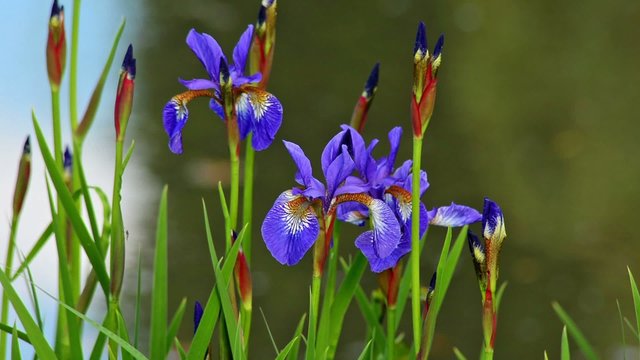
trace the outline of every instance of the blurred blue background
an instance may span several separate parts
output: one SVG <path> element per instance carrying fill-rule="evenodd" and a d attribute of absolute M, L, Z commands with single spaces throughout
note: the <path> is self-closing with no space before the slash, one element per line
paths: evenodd
<path fill-rule="evenodd" d="M 622 345 L 616 303 L 619 298 L 624 313 L 631 317 L 631 300 L 625 266 L 640 273 L 640 247 L 634 226 L 640 197 L 640 175 L 637 104 L 640 78 L 640 48 L 637 41 L 640 1 L 622 0 L 606 3 L 597 0 L 525 1 L 304 1 L 279 1 L 276 54 L 269 89 L 280 98 L 285 110 L 284 123 L 272 148 L 256 155 L 255 220 L 259 223 L 279 193 L 293 184 L 294 167 L 280 142 L 283 138 L 300 144 L 316 165 L 324 144 L 349 117 L 372 65 L 381 61 L 380 83 L 364 135 L 366 139 L 379 138 L 385 142 L 388 129 L 401 124 L 405 130 L 399 161 L 410 157 L 409 95 L 411 87 L 413 41 L 418 20 L 426 22 L 431 45 L 442 31 L 446 37 L 436 108 L 425 142 L 423 161 L 431 186 L 423 199 L 429 208 L 455 201 L 480 208 L 486 195 L 503 205 L 508 235 L 501 256 L 501 279 L 509 282 L 500 315 L 496 347 L 497 359 L 538 358 L 546 348 L 552 357 L 557 357 L 561 327 L 549 304 L 556 299 L 569 311 L 604 358 L 618 358 Z M 134 112 L 129 135 L 136 140 L 136 153 L 126 175 L 123 205 L 129 234 L 126 299 L 132 312 L 137 255 L 142 253 L 144 290 L 149 291 L 156 206 L 161 184 L 170 184 L 170 304 L 174 309 L 182 298 L 205 300 L 213 283 L 200 209 L 201 197 L 208 202 L 216 237 L 223 238 L 215 183 L 229 181 L 224 127 L 203 102 L 190 104 L 191 117 L 184 134 L 185 154 L 177 157 L 169 152 L 161 120 L 161 108 L 170 97 L 183 90 L 176 78 L 200 77 L 205 72 L 184 41 L 190 27 L 213 35 L 229 54 L 243 29 L 256 18 L 259 1 L 87 1 L 82 8 L 79 71 L 79 101 L 81 113 L 94 86 L 121 16 L 128 22 L 99 113 L 85 150 L 89 182 L 111 189 L 113 129 L 112 114 L 118 64 L 129 41 L 134 43 L 138 66 Z M 8 220 L 17 163 L 24 136 L 33 132 L 29 115 L 32 105 L 49 133 L 50 103 L 44 55 L 49 1 L 10 2 L 0 26 L 0 121 L 4 127 L 0 137 L 0 212 Z M 254 309 L 262 308 L 279 346 L 288 341 L 300 316 L 307 311 L 311 268 L 310 256 L 293 269 L 280 266 L 261 244 L 257 222 L 254 226 Z M 434 358 L 451 358 L 452 345 L 474 358 L 482 342 L 480 302 L 471 261 L 464 253 L 440 317 L 433 352 Z M 26 250 L 48 222 L 41 157 L 35 154 L 33 182 L 25 208 L 20 236 Z M 353 359 L 364 345 L 363 321 L 355 307 L 349 313 L 338 357 Z M 430 231 L 422 268 L 426 282 L 434 268 L 445 231 Z M 266 329 L 258 314 L 253 325 L 252 354 L 273 354 Z M 35 276 L 53 292 L 57 282 L 42 255 Z M 347 255 L 357 250 L 346 241 L 358 231 L 345 225 L 342 250 Z M 375 289 L 375 276 L 366 273 L 364 283 L 368 291 Z M 67 116 L 66 80 L 63 84 L 63 117 Z M 180 336 L 188 341 L 191 325 L 185 322 Z M 71 5 L 66 3 L 68 26 L 70 32 Z"/>

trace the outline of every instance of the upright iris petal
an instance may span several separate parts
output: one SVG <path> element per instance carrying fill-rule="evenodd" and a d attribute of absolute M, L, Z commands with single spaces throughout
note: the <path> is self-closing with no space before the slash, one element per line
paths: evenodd
<path fill-rule="evenodd" d="M 195 29 L 191 29 L 188 33 L 186 41 L 188 45 L 205 68 L 213 84 L 215 89 L 219 89 L 219 83 L 218 79 L 219 73 L 219 66 L 220 58 L 225 56 L 224 55 L 221 48 L 215 39 L 206 33 L 198 33 Z"/>
<path fill-rule="evenodd" d="M 311 198 L 318 198 L 325 195 L 325 189 L 323 184 L 312 175 L 312 170 L 310 161 L 306 156 L 301 148 L 297 144 L 287 141 L 283 141 L 284 144 L 291 156 L 298 169 L 295 176 L 295 179 L 297 183 L 306 187 L 306 188 L 303 192 L 304 195 Z"/>
<path fill-rule="evenodd" d="M 266 216 L 261 229 L 262 235 L 267 247 L 274 258 L 282 264 L 291 266 L 297 264 L 311 247 L 317 238 L 319 233 L 319 223 L 315 213 L 311 205 L 303 195 L 295 195 L 291 190 L 287 190 L 278 197 Z"/>

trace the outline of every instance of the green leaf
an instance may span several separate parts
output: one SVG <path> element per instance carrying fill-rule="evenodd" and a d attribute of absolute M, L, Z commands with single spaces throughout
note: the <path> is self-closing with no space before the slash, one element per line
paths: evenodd
<path fill-rule="evenodd" d="M 229 249 L 231 246 L 231 237 L 230 216 L 225 195 L 222 187 L 222 183 L 218 181 L 218 190 L 220 198 L 220 202 L 224 220 L 225 228 L 225 234 L 224 238 L 225 238 L 226 249 Z"/>
<path fill-rule="evenodd" d="M 357 253 L 339 288 L 331 307 L 330 322 L 329 345 L 329 358 L 333 358 L 335 353 L 340 336 L 345 315 L 362 277 L 368 263 L 365 257 L 361 252 Z M 319 350 L 324 352 L 324 348 Z"/>
<path fill-rule="evenodd" d="M 496 312 L 498 311 L 502 300 L 502 298 L 506 289 L 508 282 L 503 282 L 499 287 L 497 292 L 496 299 Z"/>
<path fill-rule="evenodd" d="M 126 324 L 122 315 L 119 309 L 117 311 L 117 322 L 118 324 L 117 329 L 118 327 L 120 337 L 129 344 L 130 344 L 130 340 L 128 335 L 127 330 Z M 121 351 L 121 356 L 122 360 L 130 360 L 132 359 L 131 355 L 127 352 L 125 351 Z"/>
<path fill-rule="evenodd" d="M 461 351 L 456 347 L 454 347 L 453 350 L 454 354 L 458 360 L 467 360 L 467 359 Z"/>
<path fill-rule="evenodd" d="M 76 207 L 73 198 L 66 185 L 55 161 L 49 149 L 34 112 L 32 112 L 32 119 L 38 142 L 46 167 L 62 204 L 76 234 L 96 274 L 105 295 L 108 296 L 109 292 L 109 277 L 107 273 L 106 268 L 95 242 L 91 237 Z"/>
<path fill-rule="evenodd" d="M 616 303 L 618 312 L 621 330 L 622 339 L 623 359 L 626 360 L 626 343 L 624 325 L 623 317 L 619 301 L 616 298 Z"/>
<path fill-rule="evenodd" d="M 26 269 L 27 271 L 27 284 L 29 288 L 30 292 L 30 296 L 33 303 L 36 320 L 37 323 L 40 328 L 43 328 L 43 322 L 42 320 L 38 297 L 36 292 L 32 274 L 29 265 Z"/>
<path fill-rule="evenodd" d="M 330 342 L 330 332 L 332 328 L 331 321 L 332 321 L 331 310 L 334 300 L 339 253 L 340 236 L 340 221 L 336 221 L 334 225 L 332 246 L 330 249 L 325 278 L 325 290 L 323 296 L 322 305 L 316 343 L 316 349 L 328 349 Z"/>
<path fill-rule="evenodd" d="M 395 331 L 397 332 L 399 326 L 402 319 L 403 314 L 407 300 L 409 296 L 411 285 L 411 261 L 410 256 L 408 261 L 407 261 L 403 275 L 401 279 L 396 306 L 396 327 Z M 426 239 L 428 232 L 428 228 L 424 234 L 419 245 L 420 247 L 420 253 L 422 254 L 426 241 Z"/>
<path fill-rule="evenodd" d="M 296 344 L 298 344 L 300 340 L 300 336 L 296 336 L 281 350 L 275 359 L 276 360 L 284 360 L 286 359 L 288 354 L 289 354 Z"/>
<path fill-rule="evenodd" d="M 561 340 L 561 360 L 571 360 L 569 345 L 566 326 L 563 327 L 563 328 Z"/>
<path fill-rule="evenodd" d="M 293 337 L 295 338 L 299 337 L 300 339 L 302 336 L 302 332 L 304 325 L 306 317 L 306 314 L 303 314 L 297 326 Z M 296 342 L 289 353 L 287 357 L 288 360 L 298 360 L 298 358 L 300 342 Z"/>
<path fill-rule="evenodd" d="M 19 267 L 13 276 L 11 277 L 12 281 L 19 277 L 24 270 L 28 267 L 31 262 L 51 237 L 53 233 L 53 225 L 51 222 L 38 239 L 27 255 L 24 259 Z"/>
<path fill-rule="evenodd" d="M 265 315 L 261 307 L 259 309 L 266 327 L 269 337 L 275 351 L 276 355 L 279 354 L 278 346 L 277 345 L 271 331 L 270 327 L 268 323 Z"/>
<path fill-rule="evenodd" d="M 164 359 L 166 356 L 167 324 L 168 280 L 168 258 L 167 239 L 168 235 L 167 216 L 167 197 L 168 187 L 165 185 L 162 192 L 160 203 L 157 223 L 155 252 L 153 278 L 152 303 L 150 346 L 150 359 Z"/>
<path fill-rule="evenodd" d="M 19 339 L 17 329 L 14 323 L 14 326 L 12 332 L 12 343 L 11 356 L 12 360 L 21 360 L 21 355 L 18 340 Z"/>
<path fill-rule="evenodd" d="M 183 298 L 170 323 L 169 328 L 167 333 L 166 348 L 166 354 L 168 354 L 171 348 L 171 344 L 173 343 L 182 322 L 183 316 L 186 309 L 186 298 Z"/>
<path fill-rule="evenodd" d="M 78 166 L 73 169 L 78 175 L 80 182 L 80 191 L 82 192 L 87 213 L 89 218 L 91 230 L 93 235 L 93 237 L 96 241 L 100 238 L 100 234 L 98 228 L 96 217 L 89 191 L 90 188 L 87 183 L 82 163 L 82 151 L 80 145 L 74 142 L 73 146 L 74 152 L 75 162 Z"/>
<path fill-rule="evenodd" d="M 129 162 L 135 148 L 135 140 L 132 140 L 132 142 L 130 146 L 125 155 L 122 165 L 122 171 L 124 172 Z"/>
<path fill-rule="evenodd" d="M 112 64 L 114 59 L 118 44 L 125 26 L 125 19 L 123 18 L 118 29 L 111 48 L 107 61 L 104 66 L 101 75 L 93 92 L 86 110 L 82 119 L 75 132 L 82 143 L 94 119 L 101 100 L 103 89 Z"/>
<path fill-rule="evenodd" d="M 625 324 L 626 324 L 628 328 L 634 336 L 636 338 L 640 341 L 640 336 L 636 331 L 634 326 L 627 317 L 624 317 Z"/>
<path fill-rule="evenodd" d="M 110 339 L 114 341 L 125 351 L 132 355 L 134 359 L 141 360 L 148 360 L 143 354 L 133 347 L 130 343 L 97 322 L 60 301 L 47 292 L 43 288 L 38 287 L 40 290 L 52 299 L 79 318 L 86 322 L 90 324 Z M 43 359 L 54 359 L 54 357 L 47 357 Z"/>
<path fill-rule="evenodd" d="M 139 332 L 140 326 L 141 304 L 141 272 L 142 274 L 141 267 L 141 253 L 139 250 L 138 255 L 137 282 L 136 293 L 135 307 L 134 324 L 134 347 L 138 348 Z"/>
<path fill-rule="evenodd" d="M 599 359 L 595 352 L 593 348 L 589 343 L 586 338 L 576 324 L 571 318 L 557 302 L 553 302 L 552 306 L 554 310 L 561 320 L 566 326 L 569 333 L 572 337 L 585 357 L 590 360 L 594 360 Z"/>
<path fill-rule="evenodd" d="M 371 356 L 372 347 L 373 339 L 370 339 L 365 346 L 363 350 L 360 355 L 359 354 L 358 360 L 363 360 L 370 356 Z"/>
<path fill-rule="evenodd" d="M 103 358 L 102 355 L 106 342 L 107 337 L 104 333 L 100 332 L 97 337 L 95 342 L 89 359 L 92 360 L 100 360 Z M 104 321 L 103 320 L 102 326 L 104 327 L 105 324 L 109 316 L 108 314 L 107 314 Z"/>
<path fill-rule="evenodd" d="M 627 267 L 629 276 L 630 284 L 632 292 L 633 299 L 636 319 L 637 329 L 637 333 L 640 334 L 640 293 L 639 293 L 637 285 L 632 273 L 629 267 Z"/>
<path fill-rule="evenodd" d="M 34 349 L 37 356 L 41 359 L 56 359 L 56 354 L 47 342 L 44 335 L 30 314 L 28 310 L 13 287 L 10 280 L 2 269 L 0 269 L 0 282 L 2 285 L 3 291 L 12 304 L 15 311 L 21 323 L 25 330 L 30 342 Z"/>
<path fill-rule="evenodd" d="M 379 316 L 376 312 L 374 305 L 370 302 L 361 286 L 358 286 L 355 295 L 355 299 L 367 325 L 367 329 L 373 333 L 372 339 L 373 341 L 374 350 L 379 350 L 377 344 L 386 344 L 386 335 L 379 320 Z M 343 267 L 347 265 L 343 265 Z"/>
<path fill-rule="evenodd" d="M 8 334 L 12 334 L 13 332 L 13 327 L 3 323 L 0 323 L 0 331 L 2 331 Z M 29 344 L 31 343 L 27 334 L 19 330 L 17 330 L 17 335 L 19 339 Z"/>
<path fill-rule="evenodd" d="M 548 360 L 548 356 L 546 350 L 544 352 L 544 359 L 547 360 Z"/>
<path fill-rule="evenodd" d="M 185 360 L 187 357 L 187 355 L 182 345 L 178 339 L 177 337 L 175 338 L 174 339 L 174 344 L 181 360 Z"/>

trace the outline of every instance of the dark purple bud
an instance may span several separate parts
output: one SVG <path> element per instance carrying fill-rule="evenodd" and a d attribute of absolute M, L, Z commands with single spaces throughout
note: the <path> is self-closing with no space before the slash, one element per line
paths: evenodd
<path fill-rule="evenodd" d="M 193 322 L 194 320 L 194 335 L 200 323 L 201 319 L 203 315 L 203 308 L 200 302 L 196 300 L 194 307 L 194 317 Z"/>
<path fill-rule="evenodd" d="M 414 49 L 414 56 L 418 54 L 419 50 L 422 57 L 427 51 L 427 47 L 426 30 L 424 22 L 420 21 L 419 24 L 416 36 L 415 44 Z"/>
<path fill-rule="evenodd" d="M 52 6 L 51 12 L 51 16 L 49 17 L 53 18 L 55 16 L 59 16 L 61 12 L 65 11 L 64 10 L 64 7 L 59 5 L 57 0 L 54 0 Z"/>
<path fill-rule="evenodd" d="M 433 58 L 435 59 L 439 57 L 442 51 L 442 50 L 444 43 L 444 34 L 441 34 L 438 39 L 433 51 Z"/>
<path fill-rule="evenodd" d="M 28 136 L 25 141 L 23 148 L 23 156 L 30 155 L 31 153 L 30 137 Z"/>
<path fill-rule="evenodd" d="M 122 71 L 126 72 L 128 75 L 130 79 L 135 79 L 136 69 L 136 60 L 133 56 L 133 49 L 132 44 L 130 44 L 125 55 L 122 65 Z"/>
<path fill-rule="evenodd" d="M 432 293 L 435 289 L 437 276 L 437 272 L 434 272 L 430 281 L 430 284 L 428 289 L 428 293 Z"/>
<path fill-rule="evenodd" d="M 65 172 L 67 172 L 71 173 L 72 163 L 72 154 L 68 146 L 65 148 L 64 155 L 64 159 L 63 163 Z"/>
<path fill-rule="evenodd" d="M 267 10 L 265 6 L 261 5 L 259 10 L 257 23 L 257 27 L 260 27 L 265 23 L 266 19 L 266 10 Z"/>
<path fill-rule="evenodd" d="M 220 78 L 220 85 L 225 84 L 229 81 L 230 75 L 228 65 L 224 58 L 222 57 L 221 56 L 219 64 Z"/>
<path fill-rule="evenodd" d="M 364 91 L 366 95 L 367 98 L 371 98 L 375 92 L 377 88 L 379 76 L 379 69 L 380 63 L 376 63 L 371 71 L 371 72 L 365 85 L 365 87 Z"/>
<path fill-rule="evenodd" d="M 468 230 L 467 239 L 475 270 L 477 279 L 478 279 L 481 291 L 484 291 L 486 288 L 486 253 L 484 244 L 479 239 L 475 234 Z"/>

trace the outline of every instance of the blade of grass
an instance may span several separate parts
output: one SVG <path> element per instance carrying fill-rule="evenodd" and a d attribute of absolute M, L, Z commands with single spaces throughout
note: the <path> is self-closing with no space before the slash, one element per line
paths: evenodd
<path fill-rule="evenodd" d="M 496 312 L 497 312 L 500 306 L 502 299 L 503 296 L 507 286 L 508 282 L 505 281 L 499 286 L 496 297 Z"/>
<path fill-rule="evenodd" d="M 637 284 L 631 271 L 629 267 L 627 267 L 633 299 L 636 319 L 637 329 L 637 333 L 640 334 L 640 294 L 638 290 Z"/>
<path fill-rule="evenodd" d="M 299 352 L 300 343 L 299 341 L 294 344 L 294 345 L 289 353 L 287 357 L 287 360 L 297 360 Z M 302 336 L 302 332 L 304 325 L 306 317 L 306 314 L 303 314 L 298 324 L 294 333 L 294 338 L 298 337 L 301 338 Z"/>
<path fill-rule="evenodd" d="M 366 268 L 368 262 L 362 253 L 358 252 L 344 278 L 335 296 L 331 309 L 329 324 L 330 325 L 329 340 L 329 358 L 333 358 L 335 353 L 340 336 L 345 315 Z M 324 348 L 319 350 L 324 353 Z"/>
<path fill-rule="evenodd" d="M 453 350 L 454 354 L 458 360 L 467 360 L 467 359 L 461 351 L 456 347 L 454 347 Z"/>
<path fill-rule="evenodd" d="M 570 354 L 569 343 L 567 333 L 567 329 L 565 325 L 563 328 L 561 340 L 561 360 L 570 360 L 571 358 Z"/>
<path fill-rule="evenodd" d="M 2 269 L 0 269 L 0 283 L 2 284 L 3 292 L 5 293 L 12 304 L 15 311 L 22 324 L 29 339 L 38 357 L 42 359 L 55 359 L 56 355 L 50 345 L 48 344 L 42 331 L 32 317 L 26 307 L 13 287 L 10 280 Z"/>
<path fill-rule="evenodd" d="M 12 334 L 13 332 L 13 327 L 3 323 L 0 323 L 0 331 L 4 332 L 8 334 Z M 17 334 L 18 338 L 26 343 L 31 344 L 31 343 L 27 334 L 19 330 L 17 330 Z"/>
<path fill-rule="evenodd" d="M 39 327 L 43 329 L 43 324 L 40 307 L 38 298 L 36 293 L 32 274 L 30 269 L 27 265 L 26 271 L 27 269 L 27 277 L 25 280 L 30 291 L 30 297 L 32 301 L 34 307 L 35 319 Z"/>
<path fill-rule="evenodd" d="M 135 140 L 132 140 L 131 144 L 125 155 L 122 165 L 122 171 L 124 172 L 129 162 L 135 148 Z"/>
<path fill-rule="evenodd" d="M 109 277 L 107 273 L 105 265 L 96 246 L 96 244 L 91 237 L 76 207 L 73 198 L 66 185 L 49 149 L 35 114 L 35 112 L 32 112 L 32 120 L 41 152 L 47 169 L 60 200 L 79 240 L 90 262 L 92 267 L 96 272 L 99 282 L 106 297 L 109 293 Z"/>
<path fill-rule="evenodd" d="M 187 355 L 182 345 L 176 336 L 174 339 L 174 344 L 179 356 L 181 360 L 185 360 L 187 357 Z"/>
<path fill-rule="evenodd" d="M 167 337 L 167 327 L 168 287 L 167 283 L 168 275 L 168 258 L 167 239 L 168 235 L 167 216 L 167 197 L 168 187 L 165 185 L 162 192 L 158 215 L 156 235 L 156 242 L 154 262 L 152 298 L 152 308 L 150 336 L 150 359 L 164 359 L 166 355 L 165 352 L 166 347 L 165 344 Z"/>
<path fill-rule="evenodd" d="M 137 282 L 136 289 L 135 311 L 134 320 L 134 347 L 138 348 L 139 336 L 140 323 L 141 307 L 141 272 L 142 274 L 141 267 L 141 253 L 139 250 L 138 255 Z"/>
<path fill-rule="evenodd" d="M 21 360 L 21 354 L 19 345 L 18 340 L 18 335 L 16 325 L 15 327 L 15 323 L 12 330 L 12 341 L 11 356 L 12 360 Z"/>
<path fill-rule="evenodd" d="M 40 291 L 55 301 L 79 318 L 88 323 L 105 335 L 110 339 L 116 342 L 121 348 L 129 353 L 134 359 L 141 360 L 148 360 L 144 355 L 130 344 L 130 343 L 97 322 L 67 305 L 61 302 L 43 289 L 36 285 Z M 44 359 L 50 359 L 48 357 Z"/>
<path fill-rule="evenodd" d="M 363 350 L 360 355 L 359 354 L 358 360 L 363 360 L 365 359 L 369 356 L 371 356 L 370 353 L 372 351 L 372 347 L 373 339 L 370 339 L 365 346 Z"/>
<path fill-rule="evenodd" d="M 107 338 L 105 334 L 101 332 L 99 332 L 95 342 L 89 359 L 92 360 L 101 360 L 102 358 L 102 353 L 103 353 Z M 103 328 L 107 320 L 106 317 L 102 324 Z M 108 317 L 108 314 L 105 316 Z"/>
<path fill-rule="evenodd" d="M 273 336 L 270 328 L 265 315 L 261 307 L 259 309 L 266 327 L 268 334 L 276 354 L 277 356 L 279 353 L 278 347 Z"/>
<path fill-rule="evenodd" d="M 298 344 L 300 340 L 300 336 L 296 336 L 281 350 L 275 360 L 284 360 L 288 357 L 287 356 L 291 351 L 296 344 Z"/>
<path fill-rule="evenodd" d="M 339 254 L 340 226 L 341 222 L 337 221 L 334 226 L 333 241 L 329 254 L 328 265 L 327 263 L 325 290 L 324 292 L 320 318 L 318 329 L 316 345 L 317 349 L 324 349 L 329 348 L 330 341 L 331 319 L 331 307 L 333 306 L 336 284 L 336 279 Z"/>
<path fill-rule="evenodd" d="M 170 350 L 172 344 L 176 338 L 179 329 L 182 322 L 183 316 L 186 309 L 186 298 L 183 298 L 170 323 L 169 328 L 167 332 L 166 349 L 165 356 L 166 358 Z"/>
<path fill-rule="evenodd" d="M 637 333 L 634 326 L 627 317 L 624 317 L 625 324 L 626 324 L 628 328 L 634 336 L 636 338 L 640 341 L 640 334 Z"/>
<path fill-rule="evenodd" d="M 50 223 L 40 236 L 31 249 L 18 268 L 15 273 L 11 276 L 12 281 L 21 275 L 21 274 L 27 267 L 51 237 L 53 233 L 53 225 L 54 224 Z"/>
<path fill-rule="evenodd" d="M 616 298 L 616 303 L 618 312 L 621 330 L 622 342 L 623 356 L 623 360 L 626 360 L 626 343 L 624 325 L 623 317 L 619 301 Z"/>
<path fill-rule="evenodd" d="M 130 344 L 130 340 L 128 335 L 127 330 L 126 324 L 122 315 L 119 309 L 118 308 L 117 315 L 118 327 L 117 327 L 119 331 L 119 336 L 125 341 Z M 131 355 L 127 352 L 121 350 L 121 359 L 124 360 L 130 360 L 132 359 Z"/>
<path fill-rule="evenodd" d="M 594 360 L 599 359 L 595 351 L 581 331 L 576 324 L 571 318 L 557 302 L 553 302 L 552 306 L 554 310 L 558 316 L 567 328 L 569 333 L 572 337 L 585 357 L 590 360 Z"/>

